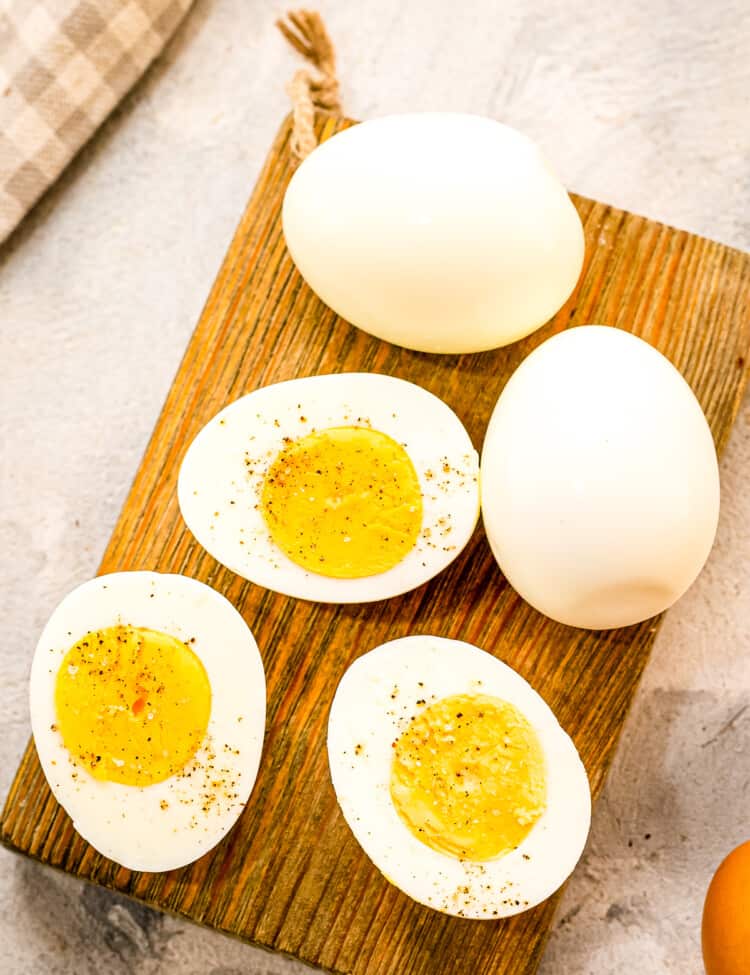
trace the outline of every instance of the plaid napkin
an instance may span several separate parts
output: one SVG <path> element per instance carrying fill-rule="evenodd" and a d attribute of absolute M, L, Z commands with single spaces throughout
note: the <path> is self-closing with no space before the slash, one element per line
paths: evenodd
<path fill-rule="evenodd" d="M 163 48 L 193 0 L 0 0 L 0 242 L 4 240 Z"/>

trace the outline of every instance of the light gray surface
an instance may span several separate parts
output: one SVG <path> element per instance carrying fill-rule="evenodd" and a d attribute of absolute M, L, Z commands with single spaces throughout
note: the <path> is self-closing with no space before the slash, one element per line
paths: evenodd
<path fill-rule="evenodd" d="M 26 685 L 32 649 L 46 617 L 64 592 L 93 574 L 168 387 L 268 147 L 287 106 L 282 85 L 299 64 L 273 29 L 274 7 L 249 0 L 199 0 L 165 56 L 0 254 L 2 508 L 0 519 L 3 706 L 0 716 L 0 793 L 5 794 L 29 732 Z M 750 8 L 744 0 L 625 0 L 507 0 L 502 4 L 387 0 L 366 4 L 331 0 L 322 7 L 339 52 L 345 107 L 356 118 L 421 108 L 482 112 L 519 126 L 539 141 L 570 188 L 750 250 L 750 127 L 748 123 Z M 746 586 L 750 564 L 750 405 L 746 402 L 723 464 L 723 509 L 716 547 L 700 581 L 670 614 L 659 638 L 594 823 L 588 852 L 569 886 L 541 972 L 700 975 L 699 922 L 703 893 L 715 864 L 750 830 L 750 709 L 726 725 L 750 700 L 750 598 Z M 18 973 L 265 973 L 309 970 L 75 883 L 4 852 L 0 856 L 0 941 L 6 975 Z"/>

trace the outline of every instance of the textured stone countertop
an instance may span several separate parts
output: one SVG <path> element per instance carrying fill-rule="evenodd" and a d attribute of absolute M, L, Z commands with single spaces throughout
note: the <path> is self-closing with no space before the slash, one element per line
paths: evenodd
<path fill-rule="evenodd" d="M 92 576 L 184 348 L 287 103 L 283 85 L 299 63 L 272 27 L 279 6 L 244 0 L 199 0 L 166 53 L 0 253 L 0 321 L 2 488 L 0 521 L 3 706 L 0 712 L 0 792 L 4 796 L 28 736 L 27 681 L 32 650 L 49 612 L 68 589 Z M 355 118 L 415 109 L 449 109 L 488 114 L 520 127 L 539 142 L 569 188 L 750 250 L 750 7 L 745 0 L 629 0 L 381 1 L 370 3 L 326 0 L 322 8 L 339 53 L 344 105 Z M 703 575 L 669 615 L 658 639 L 603 797 L 596 808 L 588 850 L 567 889 L 542 969 L 543 975 L 700 973 L 699 925 L 703 894 L 714 866 L 750 829 L 750 670 L 750 403 L 746 402 L 722 463 L 723 505 L 717 542 Z M 297 973 L 310 970 L 127 902 L 2 851 L 0 855 L 0 941 L 4 975 L 119 973 Z"/>

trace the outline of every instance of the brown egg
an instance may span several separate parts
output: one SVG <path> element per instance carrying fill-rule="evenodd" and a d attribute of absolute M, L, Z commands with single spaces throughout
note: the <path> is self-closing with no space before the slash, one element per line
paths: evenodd
<path fill-rule="evenodd" d="M 750 840 L 738 847 L 726 857 L 717 870 L 709 886 L 705 900 L 702 923 L 702 946 L 704 962 L 707 975 L 748 975 L 750 971 Z"/>

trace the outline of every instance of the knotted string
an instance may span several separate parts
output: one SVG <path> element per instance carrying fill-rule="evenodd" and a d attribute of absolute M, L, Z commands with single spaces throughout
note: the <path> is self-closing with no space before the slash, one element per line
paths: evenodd
<path fill-rule="evenodd" d="M 292 150 L 301 161 L 318 145 L 314 130 L 315 112 L 320 111 L 329 114 L 342 114 L 335 63 L 335 50 L 320 15 L 316 11 L 300 10 L 287 13 L 286 19 L 277 20 L 277 26 L 289 43 L 311 63 L 312 67 L 304 67 L 298 70 L 287 87 L 293 106 Z"/>

